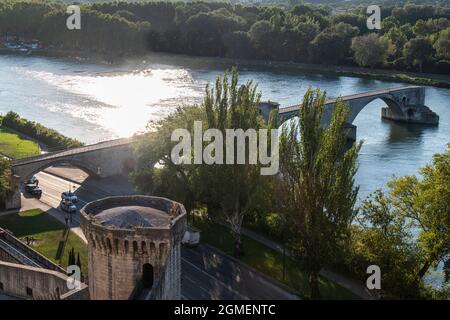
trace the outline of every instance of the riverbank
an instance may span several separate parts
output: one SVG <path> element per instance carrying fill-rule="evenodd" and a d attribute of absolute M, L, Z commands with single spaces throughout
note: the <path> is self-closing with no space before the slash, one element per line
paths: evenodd
<path fill-rule="evenodd" d="M 144 54 L 133 56 L 119 56 L 112 54 L 103 54 L 84 51 L 78 51 L 59 49 L 44 49 L 22 53 L 16 51 L 5 49 L 1 49 L 0 54 L 19 55 L 38 56 L 60 58 L 64 58 L 83 63 L 95 63 L 111 65 L 117 65 L 133 59 L 143 60 L 147 60 L 152 57 L 163 58 L 169 64 L 187 64 L 195 66 L 200 60 L 202 66 L 209 65 L 218 67 L 229 68 L 236 65 L 239 69 L 253 69 L 258 70 L 262 69 L 283 72 L 299 72 L 323 74 L 354 77 L 394 82 L 405 83 L 443 88 L 450 88 L 450 76 L 443 74 L 433 74 L 382 69 L 373 69 L 358 67 L 325 65 L 301 63 L 247 59 L 239 59 L 203 57 L 173 54 L 158 52 L 149 52 Z"/>
<path fill-rule="evenodd" d="M 43 146 L 44 151 L 56 151 L 75 147 L 79 147 L 83 145 L 80 141 L 65 136 L 59 132 L 51 128 L 47 128 L 39 123 L 20 117 L 20 115 L 12 111 L 10 111 L 4 115 L 0 115 L 0 125 L 5 128 L 14 133 L 21 135 L 27 139 L 34 141 Z"/>
<path fill-rule="evenodd" d="M 39 144 L 34 141 L 30 141 L 30 140 L 23 137 L 19 134 L 7 128 L 0 125 L 0 154 L 6 157 L 11 159 L 27 157 L 34 156 L 40 154 L 40 149 Z"/>

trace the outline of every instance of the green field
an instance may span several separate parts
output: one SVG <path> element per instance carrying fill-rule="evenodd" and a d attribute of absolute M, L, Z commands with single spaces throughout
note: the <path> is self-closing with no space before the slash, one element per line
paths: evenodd
<path fill-rule="evenodd" d="M 286 268 L 285 280 L 283 280 L 283 256 L 278 252 L 250 238 L 243 236 L 244 255 L 240 259 L 240 260 L 263 273 L 284 283 L 298 292 L 300 296 L 304 297 L 308 295 L 308 280 L 304 271 L 300 269 L 292 259 L 286 258 Z M 193 225 L 201 230 L 201 241 L 205 242 L 219 249 L 229 255 L 233 255 L 233 239 L 228 229 L 222 225 L 202 219 L 196 218 Z M 326 278 L 320 277 L 320 289 L 322 297 L 326 299 L 359 299 L 353 293 Z"/>
<path fill-rule="evenodd" d="M 30 156 L 38 155 L 40 151 L 39 152 L 39 147 L 36 142 L 24 139 L 17 134 L 9 132 L 9 131 L 2 127 L 0 127 L 0 152 L 10 157 L 15 158 L 20 158 Z"/>
<path fill-rule="evenodd" d="M 31 247 L 54 262 L 66 269 L 68 260 L 68 253 L 72 248 L 80 254 L 81 265 L 83 274 L 87 276 L 87 245 L 77 236 L 72 232 L 65 228 L 63 224 L 51 216 L 38 209 L 34 209 L 23 212 L 0 216 L 0 227 L 7 229 L 13 232 L 15 236 L 21 239 L 25 239 L 25 237 L 31 237 L 35 240 Z"/>

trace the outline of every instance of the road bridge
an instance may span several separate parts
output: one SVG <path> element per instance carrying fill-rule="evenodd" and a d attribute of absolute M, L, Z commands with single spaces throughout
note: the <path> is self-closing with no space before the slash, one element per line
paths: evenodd
<path fill-rule="evenodd" d="M 135 157 L 131 145 L 135 138 L 123 138 L 98 143 L 62 151 L 43 154 L 37 156 L 12 160 L 11 164 L 12 168 L 13 177 L 17 189 L 15 193 L 7 203 L 7 208 L 17 208 L 21 207 L 20 187 L 34 175 L 39 172 L 49 167 L 61 164 L 69 164 L 82 169 L 93 176 L 104 178 L 127 173 L 133 169 L 135 164 Z"/>

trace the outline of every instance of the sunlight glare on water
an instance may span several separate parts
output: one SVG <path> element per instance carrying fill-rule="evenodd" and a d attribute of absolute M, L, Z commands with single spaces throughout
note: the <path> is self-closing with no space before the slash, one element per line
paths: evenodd
<path fill-rule="evenodd" d="M 59 103 L 47 105 L 47 109 L 54 112 L 67 113 L 72 117 L 84 120 L 111 132 L 113 137 L 130 136 L 136 132 L 144 130 L 149 120 L 156 121 L 165 117 L 177 106 L 188 105 L 198 101 L 201 97 L 201 89 L 203 84 L 197 86 L 187 70 L 180 68 L 159 68 L 136 71 L 101 72 L 97 73 L 83 72 L 72 74 L 63 74 L 31 69 L 24 67 L 17 67 L 14 71 L 38 82 L 43 82 L 57 89 L 65 91 L 85 103 L 75 104 L 63 100 Z M 89 143 L 96 139 L 89 138 Z M 104 137 L 98 137 L 100 141 Z"/>

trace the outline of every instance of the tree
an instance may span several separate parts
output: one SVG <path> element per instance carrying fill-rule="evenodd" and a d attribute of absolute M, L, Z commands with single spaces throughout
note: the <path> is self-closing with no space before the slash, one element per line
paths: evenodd
<path fill-rule="evenodd" d="M 407 176 L 395 179 L 389 183 L 391 201 L 399 211 L 403 215 L 410 221 L 413 227 L 419 230 L 419 237 L 418 241 L 420 246 L 423 251 L 423 265 L 416 275 L 421 279 L 431 266 L 436 266 L 440 261 L 447 265 L 450 258 L 450 150 L 450 144 L 448 144 L 448 148 L 445 153 L 433 155 L 433 163 L 424 167 L 419 171 L 423 178 L 420 180 L 415 176 Z"/>
<path fill-rule="evenodd" d="M 257 197 L 260 191 L 264 188 L 264 184 L 267 179 L 261 175 L 261 164 L 250 164 L 250 139 L 246 138 L 243 144 L 238 144 L 237 138 L 233 138 L 233 150 L 223 147 L 222 153 L 224 158 L 229 157 L 234 160 L 233 164 L 203 164 L 199 167 L 200 172 L 199 176 L 203 188 L 202 201 L 208 204 L 208 208 L 215 209 L 220 218 L 230 227 L 234 241 L 234 255 L 238 258 L 243 251 L 241 235 L 242 225 L 246 216 L 250 214 L 257 203 Z M 216 80 L 215 89 L 211 89 L 207 87 L 206 94 L 202 107 L 206 115 L 207 128 L 218 129 L 225 138 L 227 129 L 241 130 L 245 132 L 249 129 L 259 130 L 268 126 L 257 111 L 261 95 L 256 92 L 256 87 L 251 81 L 239 87 L 237 70 L 234 68 L 230 80 L 226 72 L 223 77 Z M 237 162 L 237 148 L 245 148 L 245 165 Z M 208 214 L 214 213 L 208 210 Z M 215 149 L 214 153 L 219 152 Z"/>
<path fill-rule="evenodd" d="M 402 55 L 402 51 L 405 44 L 408 40 L 407 35 L 403 32 L 401 28 L 397 27 L 393 27 L 386 33 L 383 35 L 393 44 L 393 48 L 395 52 L 394 55 L 398 58 Z"/>
<path fill-rule="evenodd" d="M 11 176 L 11 172 L 10 161 L 0 156 L 0 207 L 2 206 L 11 194 L 12 192 L 12 187 L 10 178 Z"/>
<path fill-rule="evenodd" d="M 382 20 L 381 27 L 382 31 L 385 33 L 392 29 L 400 26 L 400 22 L 393 16 L 388 16 Z"/>
<path fill-rule="evenodd" d="M 352 235 L 350 243 L 350 249 L 346 257 L 346 264 L 351 273 L 362 281 L 367 277 L 366 270 L 369 265 L 376 265 L 380 268 L 382 275 L 381 295 L 390 298 L 421 298 L 422 283 L 417 277 L 417 267 L 420 263 L 420 249 L 413 240 L 412 233 L 405 218 L 399 214 L 395 207 L 383 191 L 377 190 L 366 199 L 361 205 L 357 219 L 357 224 L 352 227 Z"/>
<path fill-rule="evenodd" d="M 77 252 L 77 257 L 76 264 L 80 269 L 81 271 L 81 265 L 80 254 L 81 253 Z"/>
<path fill-rule="evenodd" d="M 364 230 L 354 230 L 354 253 L 355 259 L 352 264 L 360 274 L 362 268 L 369 263 L 378 265 L 383 271 L 387 291 L 397 297 L 406 298 L 417 298 L 425 296 L 423 278 L 430 267 L 443 263 L 447 283 L 450 270 L 450 143 L 445 153 L 434 155 L 433 162 L 420 170 L 421 179 L 414 175 L 395 178 L 388 183 L 388 189 L 387 193 L 378 190 L 364 201 L 358 220 L 363 222 Z"/>
<path fill-rule="evenodd" d="M 268 126 L 259 114 L 258 109 L 260 95 L 256 93 L 256 86 L 249 82 L 245 85 L 238 87 L 238 71 L 234 70 L 230 81 L 226 73 L 223 78 L 217 79 L 214 89 L 207 88 L 204 102 L 199 106 L 181 108 L 167 118 L 153 125 L 154 130 L 147 133 L 139 139 L 135 150 L 138 158 L 137 168 L 133 175 L 135 185 L 139 192 L 169 197 L 184 203 L 188 213 L 195 203 L 208 208 L 208 215 L 225 223 L 229 226 L 235 241 L 235 255 L 239 256 L 242 252 L 241 229 L 244 218 L 251 213 L 258 204 L 260 191 L 264 189 L 266 178 L 261 175 L 259 164 L 249 164 L 250 154 L 246 151 L 245 164 L 239 164 L 236 160 L 236 151 L 230 157 L 235 160 L 232 164 L 225 163 L 199 164 L 174 164 L 171 158 L 171 153 L 177 142 L 171 141 L 172 132 L 176 129 L 185 128 L 194 138 L 194 121 L 202 121 L 203 130 L 218 129 L 225 138 L 227 129 L 241 129 L 245 132 L 248 128 L 259 129 Z M 249 139 L 244 139 L 245 150 L 249 150 Z M 223 158 L 227 158 L 228 149 L 223 146 Z M 234 139 L 234 150 L 237 150 L 237 139 Z M 211 142 L 205 142 L 205 147 L 209 146 Z"/>
<path fill-rule="evenodd" d="M 344 14 L 340 14 L 333 16 L 333 23 L 336 24 L 340 22 L 342 22 L 358 28 L 362 33 L 363 31 L 368 30 L 367 27 L 367 17 L 364 15 L 349 13 L 342 13 Z M 383 19 L 383 23 L 386 19 L 389 19 L 387 18 Z"/>
<path fill-rule="evenodd" d="M 450 60 L 450 27 L 447 28 L 439 33 L 439 36 L 434 45 L 434 47 L 438 56 L 448 60 Z"/>
<path fill-rule="evenodd" d="M 418 37 L 427 37 L 431 35 L 439 32 L 442 30 L 446 29 L 449 25 L 449 21 L 444 18 L 440 18 L 442 19 L 430 19 L 425 21 L 421 19 L 417 21 L 413 28 L 414 33 Z"/>
<path fill-rule="evenodd" d="M 189 18 L 185 24 L 185 33 L 190 53 L 205 56 L 222 56 L 225 52 L 225 48 L 221 38 L 225 34 L 243 29 L 244 23 L 242 18 L 225 14 L 221 11 L 214 11 L 206 13 L 201 12 Z"/>
<path fill-rule="evenodd" d="M 324 113 L 325 94 L 318 90 L 314 91 L 309 89 L 305 95 L 299 110 L 298 124 L 293 120 L 289 126 L 284 125 L 280 139 L 280 172 L 282 180 L 280 184 L 280 209 L 292 230 L 290 245 L 291 250 L 308 272 L 311 298 L 316 298 L 320 297 L 318 282 L 319 271 L 325 266 L 337 260 L 344 243 L 349 236 L 349 228 L 356 213 L 354 209 L 358 188 L 354 186 L 354 177 L 357 171 L 356 162 L 361 144 L 355 144 L 350 149 L 346 150 L 345 124 L 349 109 L 341 101 L 337 102 L 333 113 L 331 123 L 325 127 L 321 126 Z"/>
<path fill-rule="evenodd" d="M 252 25 L 249 31 L 251 37 L 253 41 L 258 42 L 261 40 L 262 36 L 273 31 L 273 27 L 271 23 L 270 22 L 265 20 L 261 20 Z"/>
<path fill-rule="evenodd" d="M 205 115 L 200 106 L 189 106 L 191 107 L 178 108 L 175 112 L 164 119 L 156 123 L 149 123 L 149 131 L 139 137 L 134 150 L 137 157 L 137 165 L 135 170 L 132 174 L 132 178 L 136 189 L 141 193 L 167 197 L 183 203 L 189 216 L 192 208 L 195 201 L 199 200 L 200 194 L 197 184 L 198 167 L 187 164 L 183 164 L 175 165 L 171 159 L 171 152 L 176 143 L 171 140 L 171 135 L 173 131 L 180 128 L 184 128 L 193 133 L 193 127 L 194 121 L 205 121 Z"/>
<path fill-rule="evenodd" d="M 351 48 L 354 52 L 353 57 L 357 64 L 361 66 L 367 67 L 368 66 L 372 68 L 378 65 L 383 65 L 386 61 L 389 51 L 390 45 L 389 41 L 385 38 L 378 35 L 374 33 L 369 34 L 353 38 Z"/>
<path fill-rule="evenodd" d="M 422 72 L 424 62 L 428 61 L 431 57 L 433 52 L 433 47 L 429 40 L 422 38 L 415 38 L 410 40 L 406 43 L 404 47 L 403 54 L 409 64 L 415 66 L 419 66 L 419 71 Z"/>
<path fill-rule="evenodd" d="M 357 35 L 359 31 L 357 28 L 341 22 L 331 27 L 326 29 L 317 35 L 317 37 L 310 43 L 309 50 L 313 61 L 321 63 L 329 63 L 336 64 L 345 60 L 348 56 L 352 38 Z"/>
<path fill-rule="evenodd" d="M 254 57 L 255 53 L 255 49 L 251 41 L 250 37 L 248 33 L 243 31 L 237 31 L 230 33 L 226 34 L 223 39 L 226 49 L 226 55 L 227 57 L 248 59 Z"/>
<path fill-rule="evenodd" d="M 71 266 L 69 265 L 74 265 L 76 264 L 74 248 L 73 248 L 69 251 L 68 256 L 68 265 Z"/>

